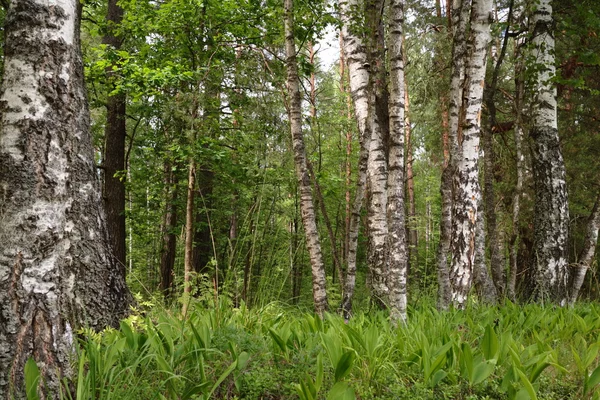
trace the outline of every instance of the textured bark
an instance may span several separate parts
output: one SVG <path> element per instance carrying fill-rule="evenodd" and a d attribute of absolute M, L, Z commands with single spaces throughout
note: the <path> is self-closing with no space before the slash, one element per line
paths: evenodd
<path fill-rule="evenodd" d="M 572 305 L 576 301 L 584 281 L 587 270 L 589 269 L 593 261 L 595 255 L 598 238 L 598 232 L 600 228 L 600 192 L 597 197 L 591 213 L 586 228 L 586 234 L 583 247 L 579 255 L 578 263 L 574 268 L 572 275 L 572 279 L 570 287 L 570 296 L 569 301 Z"/>
<path fill-rule="evenodd" d="M 300 207 L 312 271 L 313 297 L 315 312 L 321 315 L 328 309 L 325 273 L 318 230 L 316 224 L 315 212 L 309 177 L 302 127 L 302 113 L 298 71 L 297 66 L 294 32 L 293 0 L 284 0 L 285 14 L 285 41 L 286 53 L 287 87 L 289 99 L 289 115 L 295 166 L 300 196 Z"/>
<path fill-rule="evenodd" d="M 389 136 L 388 94 L 386 84 L 386 74 L 384 62 L 383 27 L 382 15 L 383 1 L 379 0 L 367 0 L 367 23 L 369 31 L 369 47 L 371 71 L 371 75 L 373 82 L 369 105 L 369 123 L 371 123 L 371 139 L 368 146 L 369 150 L 367 170 L 367 222 L 369 243 L 367 257 L 372 295 L 372 301 L 380 307 L 385 308 L 388 301 L 389 289 L 386 282 L 389 272 L 389 268 L 386 257 L 387 250 L 386 246 L 388 234 L 387 217 L 387 184 L 388 178 L 386 148 Z"/>
<path fill-rule="evenodd" d="M 485 252 L 485 233 L 483 208 L 480 200 L 480 202 L 477 213 L 476 231 L 475 238 L 475 251 L 473 273 L 473 282 L 478 295 L 481 301 L 487 304 L 494 304 L 498 302 L 498 297 L 494 283 L 488 271 L 487 262 Z"/>
<path fill-rule="evenodd" d="M 455 164 L 458 157 L 457 137 L 459 128 L 459 115 L 462 102 L 463 83 L 465 72 L 466 42 L 466 33 L 469 11 L 468 2 L 461 0 L 453 0 L 452 9 L 449 21 L 453 36 L 452 59 L 452 73 L 450 85 L 450 92 L 448 110 L 448 141 L 450 157 L 449 161 L 442 171 L 440 190 L 442 202 L 440 228 L 440 238 L 437 257 L 438 303 L 438 308 L 446 310 L 452 300 L 449 265 L 449 256 L 452 233 L 453 174 L 456 168 Z"/>
<path fill-rule="evenodd" d="M 126 262 L 126 246 L 125 189 L 123 172 L 125 168 L 126 116 L 126 99 L 125 94 L 120 93 L 108 96 L 105 132 L 104 158 L 103 162 L 104 168 L 103 197 L 110 243 L 114 257 L 124 266 Z M 118 51 L 121 46 L 121 38 L 114 32 L 123 19 L 123 9 L 117 4 L 117 0 L 108 0 L 106 20 L 108 24 L 108 32 L 103 39 L 103 43 Z M 110 78 L 115 78 L 112 66 L 107 67 L 107 72 Z M 126 271 L 125 267 L 119 270 Z M 108 88 L 112 91 L 113 87 Z"/>
<path fill-rule="evenodd" d="M 196 192 L 194 197 L 198 199 L 194 208 L 195 212 L 195 218 L 193 252 L 193 270 L 197 273 L 201 274 L 210 273 L 208 266 L 214 255 L 212 244 L 211 231 L 209 221 L 209 217 L 212 207 L 212 199 L 214 172 L 206 168 L 198 168 L 196 175 Z"/>
<path fill-rule="evenodd" d="M 108 325 L 117 326 L 120 318 L 126 314 L 131 298 L 125 283 L 123 267 L 111 255 L 94 159 L 80 50 L 79 30 L 80 4 L 75 1 L 63 1 L 53 4 L 29 0 L 13 0 L 8 9 L 5 28 L 4 78 L 2 82 L 0 136 L 0 276 L 0 399 L 25 398 L 23 367 L 28 358 L 33 357 L 40 369 L 45 387 L 39 398 L 58 398 L 62 377 L 70 377 L 75 347 L 74 331 L 86 325 L 98 330 Z"/>
<path fill-rule="evenodd" d="M 406 323 L 408 254 L 405 219 L 404 184 L 404 159 L 405 117 L 404 112 L 405 90 L 403 50 L 403 36 L 404 8 L 403 0 L 390 0 L 389 30 L 390 40 L 389 52 L 390 74 L 389 127 L 389 151 L 387 193 L 387 215 L 388 235 L 387 244 L 388 252 L 389 274 L 388 279 L 390 316 L 393 323 L 401 322 Z"/>
<path fill-rule="evenodd" d="M 166 299 L 171 296 L 173 287 L 173 278 L 176 254 L 176 242 L 177 236 L 174 230 L 177 223 L 177 199 L 178 195 L 177 182 L 177 175 L 173 170 L 171 162 L 165 160 L 164 167 L 164 183 L 165 211 L 163 216 L 162 229 L 162 243 L 160 267 L 160 273 L 161 277 L 160 288 Z"/>
<path fill-rule="evenodd" d="M 556 89 L 552 80 L 556 72 L 554 64 L 554 38 L 552 34 L 552 9 L 550 0 L 541 0 L 533 13 L 531 20 L 532 28 L 532 55 L 536 60 L 535 70 L 531 74 L 533 78 L 532 126 L 530 135 L 533 140 L 533 169 L 535 192 L 534 243 L 534 269 L 535 275 L 533 296 L 539 302 L 549 301 L 565 305 L 568 296 L 567 285 L 567 250 L 569 215 L 564 163 L 558 135 Z"/>
<path fill-rule="evenodd" d="M 461 110 L 461 127 L 457 132 L 457 141 L 458 147 L 455 160 L 456 171 L 454 179 L 453 209 L 452 216 L 452 237 L 451 241 L 452 261 L 451 271 L 452 299 L 455 306 L 464 309 L 471 286 L 475 249 L 475 240 L 478 209 L 478 203 L 480 199 L 479 172 L 478 164 L 481 109 L 487 57 L 487 49 L 490 39 L 490 28 L 492 4 L 491 0 L 474 0 L 471 9 L 471 27 L 469 43 L 469 53 L 465 77 L 465 88 Z"/>
<path fill-rule="evenodd" d="M 347 263 L 343 298 L 341 308 L 346 319 L 350 318 L 356 278 L 356 262 L 360 217 L 365 191 L 368 157 L 369 151 L 368 147 L 371 137 L 371 127 L 368 122 L 369 116 L 369 94 L 370 79 L 367 58 L 367 52 L 360 33 L 360 29 L 354 21 L 359 19 L 356 13 L 359 8 L 358 1 L 354 0 L 339 1 L 342 23 L 343 50 L 348 68 L 350 90 L 359 132 L 359 141 L 360 145 L 355 198 L 353 203 L 348 232 Z"/>

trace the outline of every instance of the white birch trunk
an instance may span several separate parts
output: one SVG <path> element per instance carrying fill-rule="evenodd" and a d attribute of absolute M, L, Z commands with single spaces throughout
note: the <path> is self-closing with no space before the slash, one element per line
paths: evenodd
<path fill-rule="evenodd" d="M 481 195 L 479 180 L 479 145 L 481 125 L 481 109 L 486 67 L 487 49 L 490 39 L 490 29 L 492 0 L 474 0 L 471 9 L 471 28 L 469 44 L 469 55 L 467 64 L 465 89 L 462 111 L 464 118 L 458 131 L 458 156 L 455 160 L 456 171 L 455 178 L 452 224 L 452 238 L 451 242 L 452 258 L 451 274 L 452 300 L 455 306 L 459 308 L 464 308 L 471 288 L 475 246 L 476 225 L 478 212 L 478 205 Z"/>
<path fill-rule="evenodd" d="M 448 110 L 449 141 L 450 159 L 448 164 L 443 168 L 440 190 L 442 201 L 442 215 L 440 225 L 440 239 L 437 257 L 438 307 L 443 310 L 447 309 L 452 299 L 452 293 L 448 260 L 452 231 L 452 209 L 453 197 L 452 180 L 456 168 L 455 164 L 458 157 L 458 149 L 457 140 L 459 128 L 459 120 L 462 101 L 463 84 L 465 71 L 466 45 L 466 32 L 469 13 L 468 0 L 454 0 L 452 5 L 451 22 L 453 38 L 452 59 L 452 73 L 450 87 L 450 96 Z"/>
<path fill-rule="evenodd" d="M 568 277 L 566 252 L 567 248 L 569 216 L 565 169 L 558 134 L 556 88 L 552 80 L 556 73 L 554 54 L 555 41 L 551 30 L 553 22 L 551 0 L 540 0 L 537 5 L 531 19 L 532 29 L 532 55 L 535 60 L 533 75 L 535 80 L 533 86 L 532 123 L 530 134 L 533 140 L 533 167 L 535 190 L 534 245 L 534 267 L 535 271 L 534 298 L 539 301 L 550 301 L 565 305 L 568 296 L 567 283 Z"/>
<path fill-rule="evenodd" d="M 587 223 L 586 230 L 586 234 L 583 247 L 580 253 L 578 262 L 574 269 L 571 286 L 570 296 L 569 300 L 570 304 L 574 304 L 577 299 L 585 278 L 586 273 L 592 264 L 595 255 L 598 238 L 598 234 L 600 227 L 600 193 L 599 193 Z"/>
<path fill-rule="evenodd" d="M 360 29 L 354 20 L 359 20 L 359 2 L 355 0 L 339 1 L 342 23 L 343 52 L 347 63 L 349 75 L 349 85 L 359 132 L 359 140 L 360 144 L 358 169 L 357 174 L 357 187 L 349 225 L 346 274 L 341 308 L 346 319 L 351 316 L 352 302 L 356 279 L 356 262 L 360 215 L 363 202 L 367 174 L 368 148 L 371 137 L 371 126 L 367 123 L 369 112 L 369 74 L 366 49 L 360 33 L 355 32 Z"/>
<path fill-rule="evenodd" d="M 388 302 L 389 290 L 387 283 L 389 272 L 389 266 L 387 262 L 387 238 L 388 234 L 387 217 L 387 184 L 388 176 L 385 144 L 388 125 L 388 105 L 386 81 L 386 73 L 384 59 L 385 55 L 383 39 L 382 10 L 383 0 L 368 0 L 366 14 L 369 38 L 370 69 L 372 82 L 372 88 L 369 98 L 369 117 L 368 121 L 371 125 L 371 139 L 369 145 L 367 172 L 367 219 L 369 243 L 368 250 L 368 265 L 372 299 L 378 306 L 385 308 Z"/>
<path fill-rule="evenodd" d="M 390 141 L 388 167 L 388 202 L 387 207 L 389 275 L 388 279 L 390 315 L 393 323 L 401 322 L 406 323 L 407 317 L 406 311 L 407 301 L 407 276 L 408 254 L 405 220 L 404 183 L 404 139 L 405 135 L 404 116 L 405 84 L 403 54 L 403 37 L 404 7 L 403 0 L 391 0 L 390 5 L 389 27 L 390 43 L 389 49 L 390 65 L 390 83 L 389 120 Z"/>
<path fill-rule="evenodd" d="M 306 157 L 302 128 L 302 120 L 301 99 L 297 66 L 294 32 L 293 0 L 285 0 L 284 4 L 285 10 L 285 41 L 286 51 L 287 85 L 289 100 L 289 114 L 293 148 L 295 166 L 300 196 L 300 208 L 312 270 L 313 296 L 315 312 L 321 316 L 328 309 L 325 271 L 318 231 L 316 224 L 314 205 Z"/>
<path fill-rule="evenodd" d="M 0 135 L 0 308 L 0 399 L 25 399 L 23 368 L 29 357 L 33 357 L 40 370 L 45 389 L 39 391 L 40 399 L 59 398 L 59 388 L 64 377 L 69 377 L 75 351 L 75 331 L 86 325 L 99 330 L 108 325 L 116 326 L 127 311 L 131 298 L 125 285 L 123 267 L 111 256 L 94 158 L 80 51 L 79 30 L 80 2 L 73 0 L 49 1 L 33 0 L 12 0 L 6 15 L 4 74 L 2 85 Z"/>

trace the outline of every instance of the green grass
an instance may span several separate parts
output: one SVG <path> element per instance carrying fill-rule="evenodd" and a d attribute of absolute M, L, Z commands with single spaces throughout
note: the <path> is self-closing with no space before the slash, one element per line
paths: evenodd
<path fill-rule="evenodd" d="M 473 306 L 466 311 L 440 312 L 429 306 L 410 308 L 408 326 L 393 328 L 383 311 L 357 315 L 347 324 L 337 315 L 329 314 L 322 320 L 311 314 L 274 304 L 258 309 L 207 309 L 196 304 L 185 321 L 176 313 L 155 307 L 146 317 L 135 315 L 122 323 L 120 330 L 108 330 L 100 334 L 87 333 L 81 340 L 76 369 L 78 373 L 74 383 L 78 399 L 343 399 L 599 399 L 600 306 L 585 303 L 572 308 L 545 308 L 536 305 L 495 307 Z M 30 379 L 35 380 L 35 368 L 29 364 Z"/>

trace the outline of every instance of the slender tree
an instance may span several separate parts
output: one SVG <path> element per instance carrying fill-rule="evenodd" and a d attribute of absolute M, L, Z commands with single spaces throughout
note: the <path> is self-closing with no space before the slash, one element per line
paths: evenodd
<path fill-rule="evenodd" d="M 315 312 L 321 314 L 328 309 L 325 272 L 318 230 L 316 224 L 314 205 L 307 162 L 302 127 L 302 109 L 296 53 L 294 30 L 294 15 L 293 0 L 284 0 L 285 16 L 285 37 L 287 80 L 287 86 L 289 101 L 289 115 L 295 167 L 300 195 L 300 208 L 312 270 L 313 286 L 313 296 Z"/>
<path fill-rule="evenodd" d="M 126 258 L 125 187 L 124 183 L 125 157 L 125 145 L 127 133 L 126 128 L 126 97 L 124 93 L 109 93 L 106 106 L 107 116 L 105 128 L 104 164 L 103 197 L 111 247 L 114 256 L 121 265 L 125 266 Z M 118 4 L 117 0 L 108 0 L 106 20 L 107 24 L 107 32 L 102 41 L 116 51 L 121 48 L 122 39 L 118 31 L 124 14 L 123 10 Z M 111 65 L 106 68 L 109 78 L 118 79 L 117 75 L 114 71 L 118 69 L 116 65 Z M 111 85 L 110 92 L 114 91 L 116 85 Z M 119 268 L 120 271 L 125 272 L 126 268 Z"/>
<path fill-rule="evenodd" d="M 92 144 L 80 49 L 79 27 L 81 4 L 73 0 L 51 4 L 40 1 L 12 0 L 8 11 L 5 28 L 5 60 L 1 99 L 2 106 L 0 136 L 0 240 L 2 247 L 0 258 L 0 393 L 0 399 L 24 398 L 24 364 L 31 356 L 39 366 L 45 388 L 40 398 L 59 398 L 59 388 L 63 378 L 71 374 L 76 330 L 87 325 L 99 330 L 109 325 L 116 326 L 129 307 L 130 296 L 124 280 L 123 266 L 116 262 L 109 245 Z"/>

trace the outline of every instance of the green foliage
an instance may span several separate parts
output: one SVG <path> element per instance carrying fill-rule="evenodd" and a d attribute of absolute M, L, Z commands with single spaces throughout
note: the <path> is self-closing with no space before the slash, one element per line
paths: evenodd
<path fill-rule="evenodd" d="M 536 306 L 474 307 L 468 310 L 441 313 L 428 306 L 411 309 L 408 326 L 393 328 L 383 313 L 358 314 L 346 324 L 339 316 L 329 315 L 323 320 L 316 316 L 273 304 L 260 309 L 200 309 L 193 303 L 187 321 L 166 310 L 154 309 L 145 317 L 122 323 L 119 330 L 107 330 L 99 335 L 91 335 L 80 342 L 76 388 L 78 398 L 114 399 L 121 398 L 147 398 L 157 394 L 166 399 L 214 399 L 223 398 L 260 399 L 266 396 L 307 400 L 326 399 L 452 398 L 469 399 L 577 399 L 596 397 L 600 376 L 598 360 L 600 321 L 598 305 L 584 305 L 571 309 L 555 309 Z M 39 378 L 29 361 L 27 374 L 30 383 Z"/>

